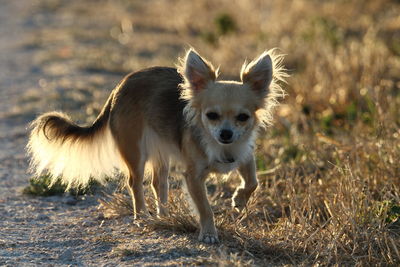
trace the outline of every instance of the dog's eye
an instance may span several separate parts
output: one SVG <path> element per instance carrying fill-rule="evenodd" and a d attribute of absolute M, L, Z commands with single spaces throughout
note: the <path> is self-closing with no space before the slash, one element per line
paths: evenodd
<path fill-rule="evenodd" d="M 215 112 L 209 112 L 207 113 L 206 114 L 207 118 L 210 120 L 218 120 L 220 116 Z"/>
<path fill-rule="evenodd" d="M 236 119 L 239 121 L 244 122 L 248 120 L 250 116 L 244 113 L 242 113 L 238 115 L 237 114 Z"/>

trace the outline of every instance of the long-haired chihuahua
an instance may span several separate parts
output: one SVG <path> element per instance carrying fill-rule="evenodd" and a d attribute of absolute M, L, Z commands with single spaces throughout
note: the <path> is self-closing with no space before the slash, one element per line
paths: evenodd
<path fill-rule="evenodd" d="M 244 63 L 240 73 L 241 81 L 226 81 L 218 79 L 218 72 L 209 61 L 203 58 L 194 50 L 189 49 L 178 68 L 154 67 L 127 75 L 111 93 L 105 105 L 95 121 L 89 126 L 79 126 L 70 120 L 67 115 L 57 112 L 44 113 L 33 122 L 27 150 L 31 157 L 31 166 L 38 175 L 46 170 L 52 175 L 53 183 L 59 179 L 70 187 L 79 187 L 87 185 L 92 178 L 103 183 L 106 176 L 112 176 L 117 168 L 125 174 L 127 183 L 134 205 L 135 216 L 148 215 L 144 199 L 143 180 L 146 165 L 151 168 L 153 190 L 157 200 L 158 214 L 165 217 L 168 213 L 167 207 L 168 191 L 168 174 L 171 161 L 176 161 L 185 167 L 185 178 L 188 190 L 198 212 L 200 228 L 199 240 L 208 243 L 217 243 L 218 239 L 213 213 L 207 198 L 205 180 L 209 173 L 227 173 L 237 169 L 242 179 L 242 183 L 233 196 L 232 206 L 240 210 L 244 208 L 249 198 L 257 186 L 256 167 L 253 152 L 258 130 L 271 122 L 271 112 L 277 102 L 275 97 L 283 93 L 279 83 L 287 76 L 282 64 L 283 57 L 272 50 L 263 53 L 257 58 L 249 63 Z"/>

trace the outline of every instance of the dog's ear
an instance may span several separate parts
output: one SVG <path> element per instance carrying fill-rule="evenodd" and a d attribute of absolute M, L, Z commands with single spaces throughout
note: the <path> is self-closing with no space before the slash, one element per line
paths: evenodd
<path fill-rule="evenodd" d="M 270 56 L 267 52 L 265 52 L 259 56 L 259 57 L 247 64 L 246 61 L 243 65 L 241 71 L 241 79 L 243 83 L 249 84 L 252 89 L 256 92 L 264 96 L 266 96 L 269 92 L 269 87 L 271 83 L 272 79 L 273 71 L 273 67 L 272 60 Z"/>
<path fill-rule="evenodd" d="M 217 73 L 211 63 L 204 59 L 197 53 L 191 48 L 187 53 L 184 60 L 183 65 L 183 74 L 185 78 L 189 83 L 191 88 L 195 91 L 199 91 L 204 89 L 209 81 L 213 81 L 217 78 Z"/>

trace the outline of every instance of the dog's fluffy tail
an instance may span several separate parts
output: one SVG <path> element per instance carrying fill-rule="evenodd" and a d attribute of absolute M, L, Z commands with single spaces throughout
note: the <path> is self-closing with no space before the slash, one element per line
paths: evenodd
<path fill-rule="evenodd" d="M 68 116 L 62 113 L 56 112 L 45 113 L 32 122 L 29 142 L 27 147 L 31 160 L 31 170 L 38 175 L 42 174 L 46 169 L 52 178 L 52 184 L 59 179 L 69 187 L 84 187 L 93 179 L 101 183 L 105 182 L 105 178 L 114 174 L 116 168 L 120 167 L 120 157 L 109 127 L 109 118 L 112 100 L 112 93 L 105 106 L 97 118 L 91 126 L 85 127 L 79 126 L 70 120 Z"/>

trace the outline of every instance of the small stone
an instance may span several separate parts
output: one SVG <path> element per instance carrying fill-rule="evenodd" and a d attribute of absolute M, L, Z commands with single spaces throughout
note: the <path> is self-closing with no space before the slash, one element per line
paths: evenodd
<path fill-rule="evenodd" d="M 63 253 L 59 255 L 58 259 L 62 261 L 72 261 L 73 259 L 73 253 L 71 249 L 68 249 L 63 252 Z"/>
<path fill-rule="evenodd" d="M 48 216 L 44 214 L 39 214 L 36 216 L 36 220 L 42 221 L 45 220 L 49 220 L 50 219 L 49 216 Z"/>
<path fill-rule="evenodd" d="M 132 224 L 133 222 L 133 220 L 131 216 L 125 216 L 122 220 L 124 224 Z"/>
<path fill-rule="evenodd" d="M 94 222 L 89 220 L 86 220 L 82 222 L 82 226 L 85 227 L 89 227 L 94 225 L 95 223 Z"/>
<path fill-rule="evenodd" d="M 63 202 L 68 205 L 76 205 L 78 201 L 77 200 L 74 196 L 69 196 L 65 198 Z"/>

